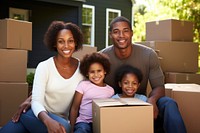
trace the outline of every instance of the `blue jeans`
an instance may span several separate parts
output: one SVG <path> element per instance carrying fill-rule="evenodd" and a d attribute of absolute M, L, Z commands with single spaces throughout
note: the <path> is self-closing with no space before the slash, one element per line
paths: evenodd
<path fill-rule="evenodd" d="M 93 123 L 78 122 L 80 123 L 76 123 L 74 129 L 74 133 L 93 133 L 92 124 Z"/>
<path fill-rule="evenodd" d="M 25 128 L 21 122 L 13 123 L 15 122 L 10 121 L 0 129 L 0 133 L 29 133 L 29 131 Z"/>
<path fill-rule="evenodd" d="M 32 111 L 30 108 L 27 112 L 22 114 L 19 121 L 20 122 L 14 123 L 11 121 L 10 121 L 4 126 L 0 129 L 0 133 L 30 133 L 28 132 L 35 133 L 46 133 L 48 132 L 46 127 L 43 122 L 36 117 L 35 116 Z M 50 117 L 63 125 L 68 133 L 70 132 L 70 123 L 69 125 L 68 121 L 61 117 L 51 113 L 48 113 L 48 114 Z"/>
<path fill-rule="evenodd" d="M 177 103 L 171 98 L 167 97 L 162 97 L 157 101 L 157 105 L 159 110 L 159 115 L 158 117 L 163 120 L 163 127 L 165 132 L 168 133 L 187 133 L 185 125 L 181 115 L 179 111 Z M 155 123 L 156 125 L 158 121 L 156 119 Z"/>

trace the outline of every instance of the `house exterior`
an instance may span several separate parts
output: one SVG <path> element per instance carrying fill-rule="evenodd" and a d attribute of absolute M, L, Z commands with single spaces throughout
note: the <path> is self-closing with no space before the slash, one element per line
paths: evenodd
<path fill-rule="evenodd" d="M 108 30 L 110 21 L 117 16 L 125 16 L 131 20 L 132 16 L 132 0 L 27 0 L 0 0 L 0 19 L 8 18 L 12 18 L 24 20 L 32 22 L 32 51 L 28 51 L 28 68 L 36 68 L 37 64 L 55 54 L 48 50 L 43 43 L 43 38 L 46 31 L 50 23 L 54 20 L 59 20 L 67 22 L 72 22 L 76 24 L 81 27 L 84 34 L 84 44 L 95 46 L 100 50 L 110 45 L 111 45 L 108 34 Z"/>

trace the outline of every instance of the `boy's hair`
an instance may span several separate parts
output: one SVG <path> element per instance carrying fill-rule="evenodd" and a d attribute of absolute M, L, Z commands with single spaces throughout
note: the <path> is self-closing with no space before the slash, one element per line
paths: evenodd
<path fill-rule="evenodd" d="M 81 61 L 80 68 L 80 70 L 81 74 L 87 78 L 88 78 L 88 72 L 91 65 L 91 64 L 96 63 L 98 63 L 102 65 L 107 75 L 110 71 L 110 62 L 108 58 L 105 54 L 101 53 L 93 52 L 95 53 L 90 54 L 86 54 Z"/>
<path fill-rule="evenodd" d="M 121 16 L 119 16 L 115 18 L 111 21 L 109 31 L 111 32 L 113 29 L 113 25 L 118 22 L 126 22 L 129 26 L 129 27 L 132 31 L 132 26 L 130 21 L 125 17 Z"/>
<path fill-rule="evenodd" d="M 129 65 L 123 65 L 117 69 L 115 75 L 115 82 L 116 88 L 119 94 L 120 92 L 121 94 L 121 88 L 118 83 L 122 81 L 122 78 L 127 74 L 131 74 L 129 73 L 136 75 L 137 78 L 139 83 L 141 83 L 141 82 L 143 78 L 142 72 L 137 68 L 134 67 Z"/>

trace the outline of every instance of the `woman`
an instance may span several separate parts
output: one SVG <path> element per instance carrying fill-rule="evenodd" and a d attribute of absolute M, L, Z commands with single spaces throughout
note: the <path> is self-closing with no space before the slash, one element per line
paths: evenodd
<path fill-rule="evenodd" d="M 58 52 L 55 56 L 48 59 L 39 63 L 36 69 L 33 86 L 32 96 L 31 107 L 26 113 L 22 113 L 18 121 L 17 118 L 13 118 L 13 121 L 8 122 L 0 131 L 0 133 L 7 132 L 17 133 L 30 132 L 40 132 L 57 133 L 61 133 L 70 132 L 70 125 L 68 121 L 68 114 L 72 99 L 77 85 L 83 78 L 79 71 L 80 61 L 72 56 L 73 53 L 81 48 L 82 48 L 83 36 L 81 31 L 79 27 L 72 23 L 65 23 L 61 21 L 53 21 L 50 25 L 44 37 L 44 42 L 50 50 Z"/>

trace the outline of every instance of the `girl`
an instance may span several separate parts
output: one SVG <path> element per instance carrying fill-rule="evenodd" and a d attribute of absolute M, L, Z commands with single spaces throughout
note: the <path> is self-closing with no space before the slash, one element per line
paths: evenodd
<path fill-rule="evenodd" d="M 83 81 L 77 86 L 70 113 L 71 133 L 92 133 L 92 100 L 98 98 L 108 98 L 114 95 L 114 89 L 105 83 L 104 80 L 105 76 L 109 73 L 110 69 L 110 63 L 107 57 L 104 55 L 100 53 L 93 53 L 85 56 L 81 62 L 80 69 L 80 71 L 84 77 L 85 76 L 88 80 Z"/>
<path fill-rule="evenodd" d="M 146 102 L 147 101 L 147 97 L 144 95 L 136 94 L 137 91 L 139 87 L 143 77 L 141 71 L 138 69 L 129 65 L 123 65 L 116 71 L 115 82 L 117 87 L 115 87 L 123 92 L 121 94 L 117 94 L 112 97 L 113 98 L 121 98 L 134 97 L 142 100 Z"/>

